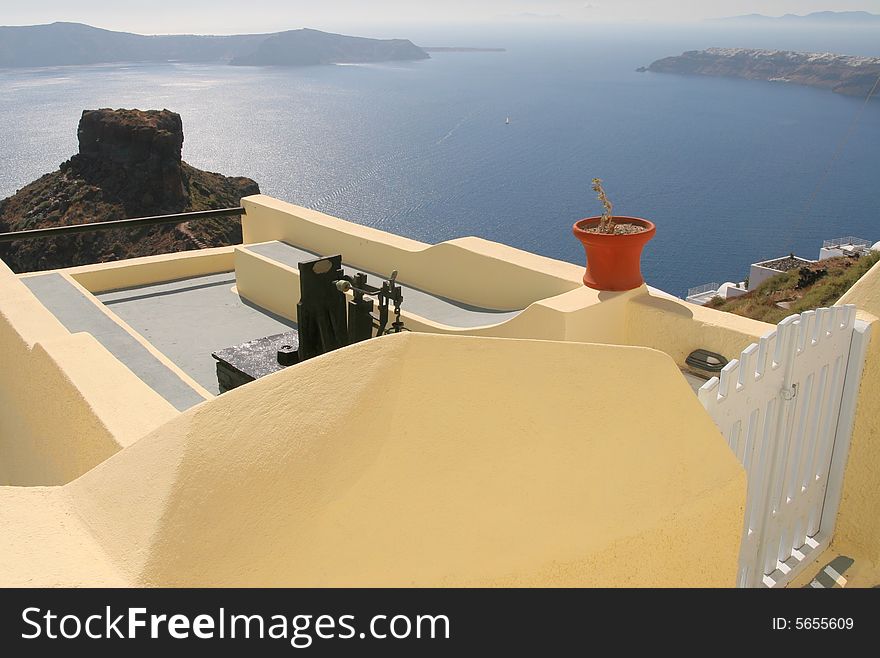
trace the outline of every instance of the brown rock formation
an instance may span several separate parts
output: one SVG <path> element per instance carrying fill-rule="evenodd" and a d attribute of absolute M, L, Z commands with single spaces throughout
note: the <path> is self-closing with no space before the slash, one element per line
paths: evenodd
<path fill-rule="evenodd" d="M 157 111 L 115 110 L 84 110 L 78 129 L 79 153 L 71 162 L 81 171 L 90 173 L 102 181 L 104 189 L 115 192 L 139 208 L 176 208 L 186 203 L 187 199 L 181 168 L 181 153 L 183 142 L 183 128 L 180 116 L 167 110 Z"/>
<path fill-rule="evenodd" d="M 62 165 L 58 171 L 45 175 L 0 203 L 0 231 L 14 231 L 163 214 L 239 206 L 241 196 L 259 193 L 258 185 L 249 178 L 233 178 L 196 169 L 182 161 L 183 130 L 180 115 L 167 111 L 103 110 L 84 110 L 78 130 L 80 152 Z M 22 241 L 0 246 L 0 257 L 16 271 L 31 271 L 236 243 L 241 239 L 240 222 L 233 218 L 137 229 L 108 231 L 47 239 Z"/>

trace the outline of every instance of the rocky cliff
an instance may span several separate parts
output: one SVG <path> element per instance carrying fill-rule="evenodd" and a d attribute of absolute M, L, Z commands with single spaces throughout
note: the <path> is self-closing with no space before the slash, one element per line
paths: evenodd
<path fill-rule="evenodd" d="M 258 185 L 252 179 L 229 177 L 199 170 L 182 161 L 183 128 L 180 115 L 167 110 L 153 111 L 100 109 L 84 111 L 78 129 L 79 153 L 62 164 L 58 171 L 43 176 L 0 203 L 0 231 L 14 231 L 237 206 L 242 196 L 259 193 Z M 15 272 L 32 271 L 237 243 L 241 240 L 240 222 L 236 217 L 130 230 L 113 230 L 47 239 L 21 241 L 0 245 L 0 256 Z"/>
<path fill-rule="evenodd" d="M 678 56 L 664 58 L 656 61 L 646 68 L 638 69 L 654 72 L 733 77 L 776 82 L 785 82 L 828 89 L 840 94 L 865 98 L 873 90 L 876 95 L 875 85 L 880 74 L 880 58 L 836 55 L 829 53 L 802 53 L 787 51 L 729 48 L 712 48 L 698 51 L 688 51 Z"/>

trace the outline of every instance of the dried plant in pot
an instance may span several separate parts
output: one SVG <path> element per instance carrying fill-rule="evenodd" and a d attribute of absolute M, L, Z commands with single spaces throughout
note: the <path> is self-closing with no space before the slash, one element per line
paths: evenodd
<path fill-rule="evenodd" d="M 594 178 L 591 185 L 603 206 L 603 215 L 581 219 L 573 225 L 573 232 L 585 249 L 587 264 L 583 282 L 587 287 L 607 291 L 625 291 L 639 287 L 644 283 L 640 267 L 641 255 L 644 245 L 655 236 L 656 228 L 652 222 L 642 218 L 613 215 L 613 206 L 604 191 L 601 178 Z"/>

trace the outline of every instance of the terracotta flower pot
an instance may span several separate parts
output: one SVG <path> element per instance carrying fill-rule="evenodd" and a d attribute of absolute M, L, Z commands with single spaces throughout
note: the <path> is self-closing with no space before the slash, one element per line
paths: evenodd
<path fill-rule="evenodd" d="M 646 230 L 638 233 L 628 234 L 608 234 L 592 233 L 585 230 L 598 224 L 601 218 L 597 216 L 583 219 L 573 224 L 573 232 L 583 245 L 586 253 L 587 265 L 583 279 L 584 285 L 598 290 L 611 291 L 624 291 L 636 288 L 644 283 L 640 269 L 641 252 L 645 244 L 655 236 L 656 228 L 652 222 L 639 218 L 620 216 L 613 216 L 615 223 L 626 223 L 644 226 Z"/>

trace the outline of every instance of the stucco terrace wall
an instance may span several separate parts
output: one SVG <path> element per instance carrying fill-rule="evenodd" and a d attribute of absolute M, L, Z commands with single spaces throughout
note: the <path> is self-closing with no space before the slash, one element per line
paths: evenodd
<path fill-rule="evenodd" d="M 774 325 L 688 303 L 656 292 L 652 292 L 632 298 L 626 309 L 626 343 L 634 345 L 641 345 L 661 350 L 670 355 L 679 365 L 683 365 L 688 354 L 699 348 L 706 349 L 722 355 L 731 360 L 740 356 L 742 350 L 765 334 L 775 329 Z"/>
<path fill-rule="evenodd" d="M 404 302 L 402 310 L 406 326 L 413 331 L 484 336 L 554 340 L 577 340 L 583 342 L 601 342 L 617 344 L 624 342 L 626 301 L 647 293 L 645 288 L 625 293 L 604 293 L 581 286 L 552 297 L 533 302 L 514 318 L 488 326 L 462 328 L 445 325 L 412 313 Z M 235 247 L 236 286 L 240 295 L 259 306 L 296 322 L 296 308 L 300 294 L 299 273 L 297 269 L 271 260 L 244 247 Z"/>
<path fill-rule="evenodd" d="M 278 239 L 323 254 L 342 253 L 347 259 L 368 270 L 384 272 L 399 268 L 402 281 L 440 295 L 487 308 L 523 308 L 521 315 L 497 325 L 464 329 L 446 326 L 414 315 L 403 308 L 407 326 L 415 331 L 648 346 L 669 353 L 680 366 L 689 352 L 702 347 L 735 359 L 746 346 L 774 327 L 760 322 L 688 304 L 646 286 L 624 293 L 600 292 L 582 286 L 583 266 L 553 260 L 476 238 L 464 238 L 431 246 L 259 195 L 242 200 L 248 214 L 243 218 L 244 246 L 235 248 L 235 265 L 239 294 L 259 305 L 294 321 L 299 291 L 298 272 L 246 249 L 247 245 Z"/>
<path fill-rule="evenodd" d="M 430 245 L 346 221 L 262 195 L 241 199 L 247 214 L 242 217 L 243 243 L 249 244 L 280 240 L 323 255 L 342 253 L 344 258 L 358 267 L 379 273 L 389 273 L 392 268 L 400 271 L 400 279 L 417 288 L 476 306 L 501 310 L 520 309 L 535 301 L 553 296 L 581 287 L 582 268 L 474 237 L 462 238 L 434 245 Z"/>
<path fill-rule="evenodd" d="M 837 304 L 855 304 L 858 309 L 857 318 L 873 324 L 860 387 L 849 453 L 845 470 L 842 497 L 837 519 L 836 532 L 832 547 L 841 553 L 869 560 L 876 569 L 880 568 L 880 327 L 877 323 L 880 316 L 880 263 L 875 265 L 839 300 Z"/>
<path fill-rule="evenodd" d="M 89 334 L 71 335 L 4 264 L 0 261 L 0 353 L 2 360 L 0 371 L 0 485 L 47 485 L 68 482 L 175 415 L 176 411 L 127 369 Z"/>
<path fill-rule="evenodd" d="M 267 377 L 188 411 L 64 488 L 74 508 L 118 571 L 133 585 L 566 585 L 733 586 L 746 490 L 743 471 L 667 355 L 640 348 L 409 333 L 361 343 Z"/>
<path fill-rule="evenodd" d="M 230 272 L 234 269 L 233 246 L 145 257 L 69 268 L 63 270 L 87 290 L 92 293 L 99 293 L 108 291 L 225 272 Z"/>

